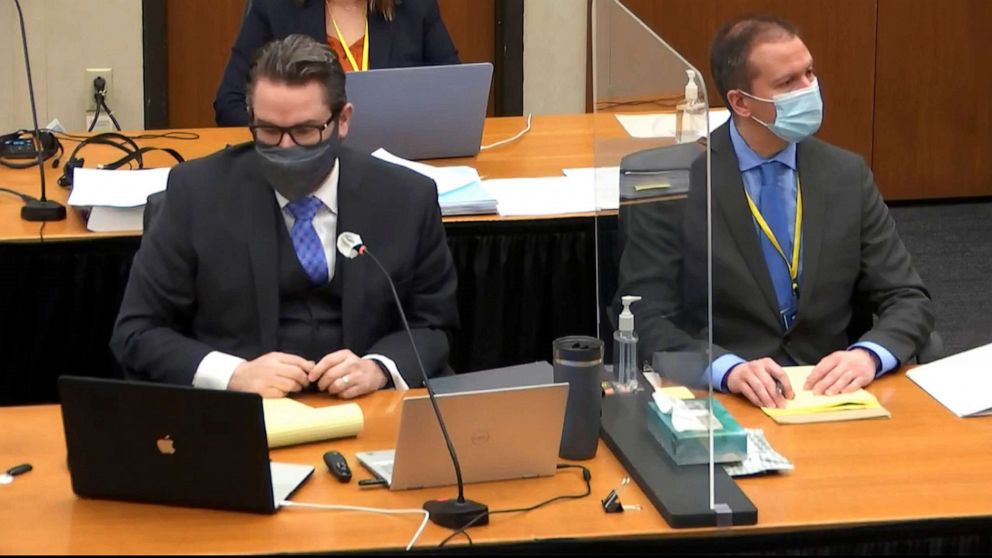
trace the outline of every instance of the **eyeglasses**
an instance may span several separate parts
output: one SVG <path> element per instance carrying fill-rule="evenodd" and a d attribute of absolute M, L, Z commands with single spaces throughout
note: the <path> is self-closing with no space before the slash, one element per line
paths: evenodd
<path fill-rule="evenodd" d="M 267 146 L 277 146 L 282 142 L 284 135 L 288 133 L 294 144 L 302 146 L 311 146 L 320 143 L 323 138 L 323 133 L 337 115 L 333 115 L 321 125 L 300 124 L 289 127 L 283 127 L 267 124 L 249 124 L 249 129 L 255 142 Z"/>

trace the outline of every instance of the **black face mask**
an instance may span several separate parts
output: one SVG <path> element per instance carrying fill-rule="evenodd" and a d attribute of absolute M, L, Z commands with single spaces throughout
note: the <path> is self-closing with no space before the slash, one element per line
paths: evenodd
<path fill-rule="evenodd" d="M 338 133 L 338 123 L 336 119 L 334 125 L 330 133 L 330 137 L 322 142 L 311 146 L 296 145 L 289 147 L 264 146 L 256 143 L 255 148 L 259 156 L 261 172 L 277 192 L 292 202 L 303 198 L 313 193 L 331 172 L 337 159 L 340 140 Z"/>

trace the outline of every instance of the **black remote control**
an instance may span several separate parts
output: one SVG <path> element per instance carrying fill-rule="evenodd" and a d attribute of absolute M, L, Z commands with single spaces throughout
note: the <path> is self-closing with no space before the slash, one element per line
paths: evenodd
<path fill-rule="evenodd" d="M 340 482 L 345 483 L 349 482 L 353 476 L 346 460 L 342 454 L 336 451 L 329 451 L 324 454 L 323 459 L 331 474 L 335 476 Z"/>

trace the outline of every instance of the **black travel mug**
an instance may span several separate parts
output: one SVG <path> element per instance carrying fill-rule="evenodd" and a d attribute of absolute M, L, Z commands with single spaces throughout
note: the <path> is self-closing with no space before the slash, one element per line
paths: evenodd
<path fill-rule="evenodd" d="M 585 336 L 569 336 L 556 339 L 553 343 L 553 357 L 554 379 L 556 383 L 569 383 L 569 392 L 560 447 L 560 457 L 575 460 L 589 459 L 595 456 L 597 450 L 600 425 L 602 398 L 603 351 L 605 347 L 601 339 Z"/>

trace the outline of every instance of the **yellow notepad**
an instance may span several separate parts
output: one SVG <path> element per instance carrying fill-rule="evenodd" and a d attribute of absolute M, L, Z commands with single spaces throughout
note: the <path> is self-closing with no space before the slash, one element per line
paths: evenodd
<path fill-rule="evenodd" d="M 862 388 L 852 393 L 829 395 L 816 395 L 810 390 L 804 390 L 803 387 L 814 366 L 797 366 L 793 367 L 784 367 L 795 395 L 794 399 L 788 400 L 785 409 L 762 407 L 762 411 L 780 423 L 817 422 L 890 416 L 873 395 Z"/>
<path fill-rule="evenodd" d="M 263 407 L 268 443 L 271 448 L 357 435 L 363 427 L 364 417 L 361 409 L 356 403 L 348 403 L 317 408 L 311 407 L 301 402 L 288 398 L 263 399 Z"/>

